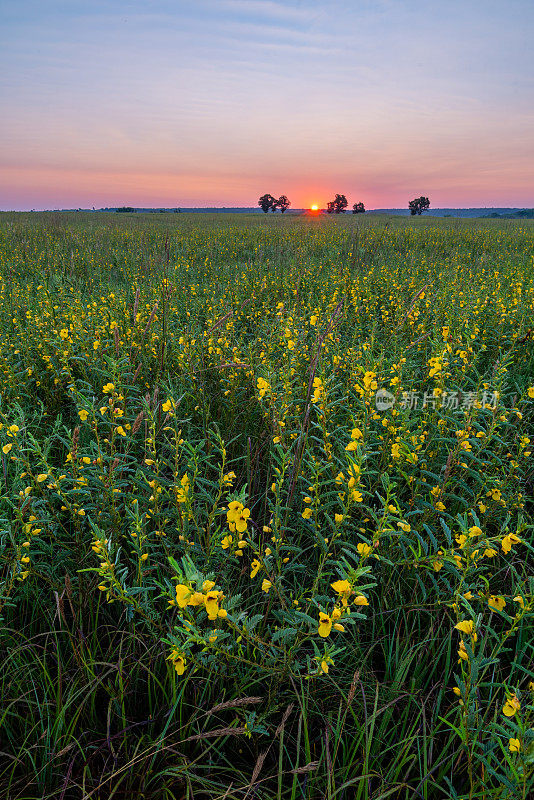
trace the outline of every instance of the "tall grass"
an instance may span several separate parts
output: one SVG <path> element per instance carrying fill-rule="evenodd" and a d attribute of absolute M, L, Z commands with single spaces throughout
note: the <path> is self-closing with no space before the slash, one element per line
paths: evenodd
<path fill-rule="evenodd" d="M 0 215 L 1 330 L 0 481 L 0 797 L 33 800 L 39 798 L 302 798 L 526 800 L 534 787 L 532 514 L 534 415 L 534 226 L 526 222 L 185 215 Z M 377 407 L 377 390 L 389 391 L 390 407 Z"/>

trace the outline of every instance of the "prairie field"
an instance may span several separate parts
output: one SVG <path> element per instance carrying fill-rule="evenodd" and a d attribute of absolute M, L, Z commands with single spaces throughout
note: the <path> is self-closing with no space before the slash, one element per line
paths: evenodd
<path fill-rule="evenodd" d="M 528 800 L 534 790 L 534 502 L 534 222 L 417 218 L 170 214 L 0 214 L 0 683 L 0 797 L 9 800 L 207 800 L 411 800 Z"/>

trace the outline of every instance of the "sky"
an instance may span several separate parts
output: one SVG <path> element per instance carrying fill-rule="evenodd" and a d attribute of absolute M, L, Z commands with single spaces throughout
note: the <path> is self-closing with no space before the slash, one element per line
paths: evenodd
<path fill-rule="evenodd" d="M 294 207 L 324 206 L 338 192 L 371 208 L 406 207 L 409 199 L 424 193 L 435 207 L 534 207 L 534 0 L 161 0 L 0 0 L 0 210 L 19 210 L 130 205 L 138 207 L 253 206 L 262 193 L 286 194 Z"/>

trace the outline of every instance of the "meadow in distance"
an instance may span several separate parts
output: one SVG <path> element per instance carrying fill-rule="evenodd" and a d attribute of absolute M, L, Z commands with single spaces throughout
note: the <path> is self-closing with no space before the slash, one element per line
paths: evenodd
<path fill-rule="evenodd" d="M 253 215 L 10 214 L 0 214 L 0 367 L 2 378 L 0 414 L 0 798 L 47 798 L 166 798 L 397 800 L 528 800 L 534 788 L 534 583 L 532 575 L 534 404 L 534 222 Z"/>

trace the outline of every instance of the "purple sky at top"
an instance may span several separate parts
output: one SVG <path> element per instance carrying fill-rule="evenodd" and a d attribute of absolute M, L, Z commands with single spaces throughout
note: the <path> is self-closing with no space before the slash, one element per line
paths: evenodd
<path fill-rule="evenodd" d="M 338 191 L 371 207 L 404 207 L 413 195 L 428 194 L 433 206 L 534 206 L 534 102 L 533 67 L 534 1 L 528 0 L 163 0 L 92 0 L 0 0 L 0 209 L 124 206 L 250 206 L 265 192 L 288 195 L 294 207 L 325 204 Z"/>

